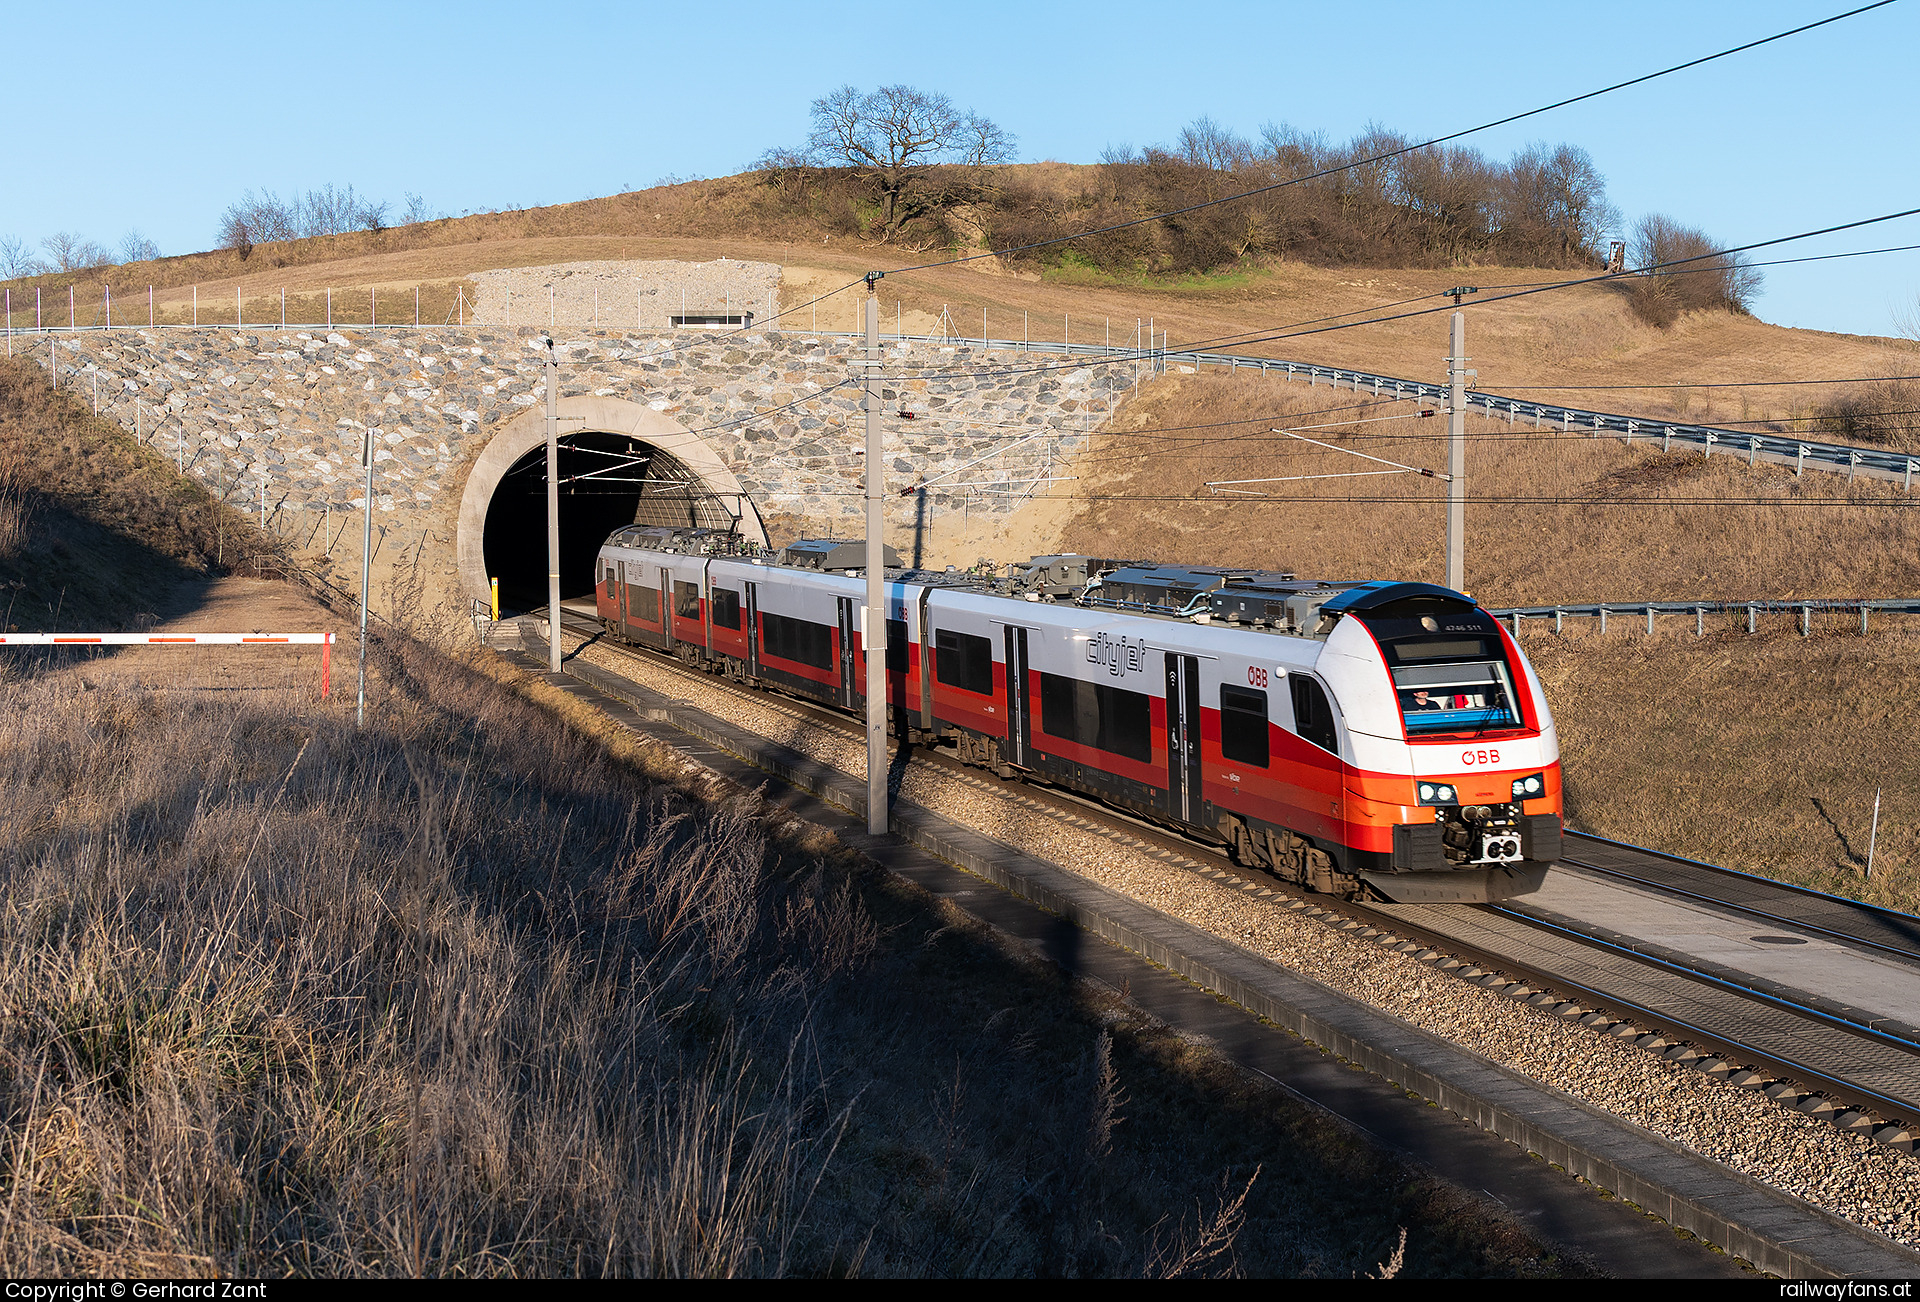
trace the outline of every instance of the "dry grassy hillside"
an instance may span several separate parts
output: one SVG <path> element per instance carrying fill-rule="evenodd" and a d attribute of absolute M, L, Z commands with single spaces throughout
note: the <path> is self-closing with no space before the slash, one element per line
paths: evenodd
<path fill-rule="evenodd" d="M 1920 672 L 1920 630 L 1884 627 L 1866 637 L 1833 629 L 1808 639 L 1780 623 L 1754 637 L 1725 628 L 1697 641 L 1690 627 L 1653 636 L 1616 628 L 1603 638 L 1584 628 L 1558 637 L 1543 631 L 1522 637 L 1556 712 L 1562 740 L 1570 824 L 1580 829 L 1909 911 L 1920 911 L 1920 759 L 1911 742 L 1920 731 L 1920 700 L 1908 687 Z M 1871 881 L 1866 877 L 1875 789 L 1883 791 Z"/>
<path fill-rule="evenodd" d="M 31 323 L 34 289 L 44 289 L 48 321 L 67 321 L 66 287 L 73 282 L 80 323 L 103 322 L 106 284 L 113 285 L 116 323 L 146 323 L 146 287 L 153 284 L 157 320 L 188 321 L 197 290 L 202 323 L 232 323 L 237 290 L 247 321 L 277 321 L 283 289 L 291 319 L 320 319 L 332 286 L 336 322 L 365 323 L 375 309 L 367 291 L 376 290 L 381 321 L 411 322 L 418 290 L 420 320 L 431 324 L 458 316 L 457 286 L 474 271 L 587 260 L 732 258 L 775 262 L 788 269 L 783 308 L 850 284 L 871 268 L 890 269 L 951 256 L 948 250 L 913 251 L 863 241 L 794 215 L 749 174 L 546 207 L 260 246 L 244 261 L 224 249 L 69 276 L 42 276 L 12 282 L 15 325 Z M 984 318 L 994 337 L 1105 339 L 1125 345 L 1148 319 L 1178 348 L 1207 340 L 1263 355 L 1439 379 L 1446 329 L 1442 313 L 1331 333 L 1295 333 L 1330 315 L 1375 309 L 1467 282 L 1491 298 L 1499 286 L 1565 280 L 1566 269 L 1491 267 L 1388 269 L 1264 260 L 1218 276 L 1125 279 L 1074 266 L 1012 276 L 988 259 L 958 266 L 889 275 L 881 288 L 883 315 L 919 332 L 932 328 L 945 308 L 963 333 L 978 334 Z M 1823 388 L 1593 392 L 1565 386 L 1835 378 L 1913 372 L 1917 355 L 1894 340 L 1785 329 L 1723 312 L 1696 312 L 1661 330 L 1633 317 L 1622 285 L 1600 284 L 1472 307 L 1468 341 L 1483 388 L 1499 392 L 1535 386 L 1540 399 L 1667 417 L 1732 421 L 1794 418 L 1842 392 Z M 787 319 L 795 328 L 856 329 L 858 296 L 847 290 Z M 1023 185 L 1064 184 L 1065 164 L 1038 164 L 1012 169 Z"/>
<path fill-rule="evenodd" d="M 1468 420 L 1467 581 L 1475 596 L 1495 606 L 1608 600 L 1920 595 L 1920 501 L 1893 484 L 1766 466 L 1750 467 L 1736 457 L 1691 455 L 1475 417 Z M 1387 467 L 1270 432 L 1278 425 L 1355 452 L 1444 471 L 1446 463 L 1445 417 L 1409 417 L 1418 407 L 1339 390 L 1238 375 L 1169 376 L 1145 386 L 1074 468 L 1080 480 L 1056 489 L 1070 518 L 1046 544 L 1090 554 L 1146 555 L 1280 568 L 1318 577 L 1443 578 L 1444 483 L 1409 474 L 1247 485 L 1267 498 L 1209 493 L 1207 481 L 1362 473 Z"/>
<path fill-rule="evenodd" d="M 0 627 L 31 630 L 124 629 L 147 625 L 168 611 L 177 587 L 218 573 L 270 545 L 242 513 L 220 504 L 196 482 L 179 477 L 169 463 L 147 450 L 111 421 L 94 417 L 79 401 L 53 391 L 41 369 L 21 361 L 0 361 L 0 591 Z"/>

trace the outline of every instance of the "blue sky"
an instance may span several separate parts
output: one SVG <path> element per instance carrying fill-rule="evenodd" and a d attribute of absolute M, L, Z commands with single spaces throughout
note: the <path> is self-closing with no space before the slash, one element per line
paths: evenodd
<path fill-rule="evenodd" d="M 410 190 L 445 212 L 569 201 L 678 176 L 732 173 L 769 145 L 802 140 L 810 100 L 836 85 L 900 82 L 945 92 L 1017 133 L 1021 158 L 1093 162 L 1107 145 L 1165 143 L 1201 114 L 1250 135 L 1272 120 L 1343 139 L 1373 122 L 1421 139 L 1450 132 L 1844 10 L 1846 3 L 1396 4 L 1216 4 L 1182 11 L 1157 3 L 847 6 L 824 3 L 387 5 L 348 1 L 324 6 L 15 5 L 8 18 L 12 120 L 0 232 L 33 241 L 62 228 L 111 245 L 136 227 L 171 254 L 209 246 L 222 208 L 249 187 L 289 192 L 334 181 L 400 204 Z M 1704 230 L 1726 247 L 1920 205 L 1913 70 L 1920 48 L 1920 0 L 1903 2 L 1726 60 L 1469 139 L 1496 157 L 1537 138 L 1586 147 L 1627 220 L 1657 210 Z M 1770 269 L 1758 314 L 1780 324 L 1878 334 L 1920 293 L 1920 252 Z M 1770 257 L 1920 242 L 1920 217 L 1792 246 Z"/>

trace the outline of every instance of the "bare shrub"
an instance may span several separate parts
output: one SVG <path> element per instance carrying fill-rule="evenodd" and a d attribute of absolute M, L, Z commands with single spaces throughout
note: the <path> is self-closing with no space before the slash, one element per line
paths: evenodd
<path fill-rule="evenodd" d="M 399 220 L 400 225 L 412 225 L 444 219 L 446 214 L 433 209 L 420 194 L 408 192 L 403 195 L 405 202 L 405 207 Z"/>
<path fill-rule="evenodd" d="M 388 224 L 389 205 L 357 194 L 352 185 L 339 186 L 331 183 L 284 200 L 271 190 L 249 191 L 225 210 L 220 220 L 218 247 L 234 250 L 245 260 L 254 245 L 343 234 L 355 231 L 381 232 Z M 408 212 L 424 211 L 424 204 L 415 203 Z"/>
<path fill-rule="evenodd" d="M 1214 1209 L 1209 1213 L 1197 1205 L 1192 1223 L 1183 1220 L 1164 1240 L 1156 1230 L 1141 1272 L 1147 1278 L 1168 1279 L 1207 1277 L 1230 1277 L 1239 1273 L 1232 1256 L 1234 1245 L 1244 1225 L 1247 1200 L 1260 1174 L 1259 1167 L 1237 1191 L 1224 1176 Z"/>
<path fill-rule="evenodd" d="M 1382 1280 L 1395 1279 L 1404 1265 L 1407 1236 L 1406 1227 L 1401 1227 L 1398 1234 L 1398 1241 L 1394 1249 L 1375 1271 L 1370 1273 L 1368 1277 Z"/>
<path fill-rule="evenodd" d="M 1719 246 L 1701 231 L 1683 226 L 1662 214 L 1648 214 L 1634 227 L 1629 258 L 1640 270 L 1631 278 L 1629 296 L 1635 313 L 1651 324 L 1663 327 L 1671 324 L 1681 313 L 1692 310 L 1721 309 L 1749 315 L 1763 275 L 1738 256 L 1718 253 Z"/>
<path fill-rule="evenodd" d="M 161 255 L 157 245 L 135 229 L 129 231 L 123 236 L 119 246 L 119 259 L 124 264 L 157 260 Z"/>
<path fill-rule="evenodd" d="M 93 241 L 63 230 L 41 239 L 41 247 L 47 254 L 46 269 L 55 272 L 68 272 L 92 270 L 113 263 L 109 252 Z"/>
<path fill-rule="evenodd" d="M 1496 196 L 1499 228 L 1504 236 L 1520 246 L 1556 248 L 1561 259 L 1571 262 L 1597 256 L 1620 221 L 1618 212 L 1606 201 L 1604 181 L 1585 149 L 1563 144 L 1552 149 L 1537 141 L 1513 156 L 1507 165 Z"/>
<path fill-rule="evenodd" d="M 15 236 L 0 237 L 0 279 L 14 279 L 34 274 L 39 267 L 30 245 Z"/>
<path fill-rule="evenodd" d="M 1891 379 L 1860 385 L 1816 406 L 1813 413 L 1825 439 L 1842 442 L 1871 444 L 1911 451 L 1920 450 L 1920 439 L 1914 436 L 1920 429 L 1920 381 Z"/>
<path fill-rule="evenodd" d="M 218 247 L 233 251 L 243 263 L 250 257 L 256 241 L 253 226 L 247 217 L 231 210 L 223 217 L 217 239 Z"/>
<path fill-rule="evenodd" d="M 1183 129 L 1174 148 L 1109 148 L 1092 182 L 1075 194 L 1014 181 L 997 202 L 996 226 L 1007 246 L 1028 245 L 1168 211 L 1179 216 L 1031 251 L 1020 258 L 1043 265 L 1079 260 L 1109 271 L 1205 272 L 1259 257 L 1295 257 L 1330 263 L 1449 265 L 1479 261 L 1558 266 L 1597 266 L 1617 216 L 1605 199 L 1604 182 L 1584 150 L 1532 144 L 1504 164 L 1464 147 L 1435 147 L 1383 158 L 1408 146 L 1407 138 L 1376 125 L 1339 146 L 1282 124 L 1268 124 L 1253 142 L 1204 116 Z"/>

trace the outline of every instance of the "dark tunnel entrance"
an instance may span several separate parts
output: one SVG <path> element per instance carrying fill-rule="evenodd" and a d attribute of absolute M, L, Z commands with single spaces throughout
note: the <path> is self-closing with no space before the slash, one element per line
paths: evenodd
<path fill-rule="evenodd" d="M 591 596 L 596 553 L 612 531 L 633 523 L 727 529 L 734 525 L 735 513 L 677 458 L 631 436 L 601 432 L 575 432 L 562 435 L 558 443 L 561 598 Z M 499 580 L 502 612 L 522 612 L 547 604 L 545 447 L 541 444 L 520 458 L 499 481 L 488 504 L 482 544 L 487 575 Z"/>

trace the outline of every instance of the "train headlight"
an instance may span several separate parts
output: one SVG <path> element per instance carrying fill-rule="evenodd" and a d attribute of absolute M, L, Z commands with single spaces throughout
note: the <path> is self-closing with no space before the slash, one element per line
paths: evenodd
<path fill-rule="evenodd" d="M 1537 773 L 1512 780 L 1512 793 L 1514 800 L 1521 801 L 1540 797 L 1545 794 L 1544 775 Z"/>
<path fill-rule="evenodd" d="M 1458 803 L 1458 790 L 1451 784 L 1435 782 L 1419 782 L 1417 786 L 1417 793 L 1420 804 L 1424 806 L 1452 805 Z"/>

